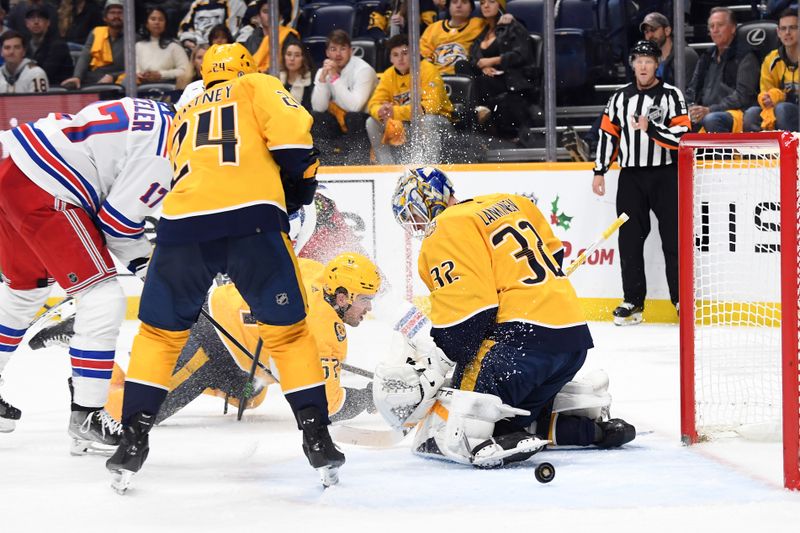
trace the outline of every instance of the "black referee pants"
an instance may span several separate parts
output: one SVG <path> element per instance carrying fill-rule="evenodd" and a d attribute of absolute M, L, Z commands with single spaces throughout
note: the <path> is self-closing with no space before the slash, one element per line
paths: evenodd
<path fill-rule="evenodd" d="M 619 230 L 619 247 L 623 290 L 625 301 L 638 306 L 644 304 L 647 290 L 643 252 L 644 243 L 651 229 L 650 209 L 654 212 L 657 220 L 665 261 L 667 282 L 672 303 L 678 302 L 678 181 L 677 165 L 653 167 L 628 167 L 620 170 L 616 202 L 617 214 L 627 213 L 630 218 Z"/>

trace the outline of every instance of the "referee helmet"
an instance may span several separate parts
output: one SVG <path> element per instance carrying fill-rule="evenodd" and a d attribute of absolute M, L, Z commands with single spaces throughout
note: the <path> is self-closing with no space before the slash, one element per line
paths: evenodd
<path fill-rule="evenodd" d="M 648 40 L 639 40 L 636 44 L 630 51 L 629 62 L 633 62 L 637 57 L 642 56 L 652 57 L 658 62 L 661 56 L 661 51 L 659 47 L 655 42 Z"/>

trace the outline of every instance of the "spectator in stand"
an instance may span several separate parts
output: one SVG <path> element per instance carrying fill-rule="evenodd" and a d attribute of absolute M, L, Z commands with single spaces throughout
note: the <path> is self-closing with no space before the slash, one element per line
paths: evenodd
<path fill-rule="evenodd" d="M 188 75 L 183 78 L 176 81 L 176 89 L 184 90 L 188 84 L 202 79 L 201 69 L 203 58 L 209 46 L 208 44 L 200 44 L 193 49 L 190 58 L 190 69 Z"/>
<path fill-rule="evenodd" d="M 210 42 L 209 31 L 218 24 L 226 24 L 232 36 L 237 33 L 247 8 L 245 0 L 193 0 L 180 24 L 180 39 L 182 43 L 188 41 L 198 44 Z"/>
<path fill-rule="evenodd" d="M 745 112 L 744 129 L 749 132 L 765 130 L 775 130 L 798 131 L 798 92 L 800 88 L 800 81 L 798 77 L 798 60 L 800 56 L 800 46 L 798 40 L 798 12 L 794 9 L 786 9 L 780 16 L 777 30 L 781 45 L 766 56 L 761 67 L 759 105 L 751 107 Z"/>
<path fill-rule="evenodd" d="M 146 20 L 141 30 L 142 39 L 136 43 L 136 57 L 137 83 L 174 83 L 179 78 L 186 78 L 191 67 L 187 56 L 182 46 L 167 33 L 167 14 L 161 7 L 151 7 L 146 10 Z"/>
<path fill-rule="evenodd" d="M 57 32 L 50 32 L 51 23 L 48 11 L 39 7 L 30 7 L 26 15 L 26 26 L 30 35 L 28 42 L 26 54 L 42 68 L 46 73 L 50 84 L 57 85 L 73 74 L 73 62 L 67 44 L 59 37 Z"/>
<path fill-rule="evenodd" d="M 296 101 L 310 112 L 313 111 L 311 102 L 312 84 L 312 61 L 308 50 L 304 48 L 299 41 L 293 41 L 289 40 L 283 45 L 282 64 L 282 68 L 280 72 L 280 80 Z"/>
<path fill-rule="evenodd" d="M 480 0 L 481 17 L 486 21 L 486 26 L 472 44 L 469 59 L 456 62 L 456 73 L 467 75 L 475 78 L 476 101 L 479 105 L 475 108 L 478 124 L 487 125 L 492 117 L 492 124 L 500 135 L 519 139 L 521 130 L 530 126 L 532 118 L 528 110 L 531 104 L 536 86 L 535 74 L 531 66 L 534 60 L 532 44 L 527 29 L 509 14 L 504 14 L 506 0 Z"/>
<path fill-rule="evenodd" d="M 104 21 L 106 25 L 94 28 L 90 34 L 76 63 L 72 77 L 62 81 L 61 86 L 79 88 L 83 85 L 113 83 L 124 73 L 123 0 L 107 0 L 104 9 Z"/>
<path fill-rule="evenodd" d="M 248 50 L 253 54 L 259 72 L 268 72 L 270 64 L 270 57 L 269 34 L 270 22 L 269 11 L 270 9 L 268 0 L 260 0 L 256 3 L 259 25 L 250 37 L 243 43 Z M 295 29 L 286 25 L 286 20 L 285 15 L 288 6 L 288 13 L 291 13 L 291 3 L 287 0 L 279 2 L 279 10 L 282 15 L 281 23 L 279 26 L 279 42 L 281 50 L 285 50 L 285 46 L 286 42 L 300 42 L 300 35 Z"/>
<path fill-rule="evenodd" d="M 0 93 L 42 93 L 47 92 L 48 88 L 47 76 L 44 70 L 36 65 L 31 59 L 25 57 L 25 39 L 23 35 L 13 30 L 8 30 L 0 36 L 0 50 L 4 63 L 0 70 Z"/>
<path fill-rule="evenodd" d="M 399 33 L 407 34 L 408 30 L 406 25 L 408 0 L 380 0 L 380 2 L 370 14 L 367 30 L 367 34 L 377 43 Z M 437 20 L 437 7 L 432 0 L 420 0 L 420 33 L 424 32 L 427 27 Z"/>
<path fill-rule="evenodd" d="M 382 74 L 378 85 L 368 104 L 370 116 L 365 126 L 378 164 L 387 165 L 408 162 L 402 152 L 408 147 L 419 149 L 423 146 L 427 164 L 438 164 L 445 133 L 451 130 L 450 118 L 453 108 L 445 89 L 443 80 L 436 67 L 428 62 L 421 62 L 420 68 L 421 104 L 423 110 L 420 132 L 410 131 L 406 137 L 406 129 L 411 119 L 410 90 L 411 86 L 410 63 L 407 34 L 398 34 L 387 40 L 386 45 L 392 65 Z"/>
<path fill-rule="evenodd" d="M 218 24 L 211 28 L 208 33 L 208 40 L 210 45 L 219 44 L 232 44 L 234 41 L 232 34 L 228 27 L 224 24 Z"/>
<path fill-rule="evenodd" d="M 736 22 L 734 14 L 728 7 L 713 7 L 708 20 L 709 33 L 715 46 L 706 52 L 699 58 L 692 78 L 686 90 L 686 99 L 689 106 L 689 115 L 696 131 L 701 128 L 710 133 L 725 132 L 743 132 L 743 111 L 757 103 L 759 72 L 759 63 L 755 52 L 751 48 L 737 46 L 736 37 Z"/>
<path fill-rule="evenodd" d="M 344 30 L 338 29 L 331 32 L 327 39 L 325 61 L 316 74 L 311 97 L 314 121 L 312 129 L 312 136 L 318 144 L 323 157 L 350 152 L 357 152 L 353 147 L 358 145 L 357 134 L 363 134 L 367 117 L 367 103 L 377 83 L 377 75 L 373 67 L 360 58 L 353 56 L 350 37 Z M 362 137 L 366 144 L 366 136 Z"/>
<path fill-rule="evenodd" d="M 467 60 L 473 42 L 483 30 L 486 24 L 485 19 L 471 16 L 474 7 L 471 0 L 447 0 L 446 4 L 449 18 L 429 25 L 420 38 L 420 52 L 423 58 L 431 62 L 438 67 L 441 75 L 451 74 L 455 73 L 454 64 L 460 60 Z"/>
<path fill-rule="evenodd" d="M 103 14 L 99 5 L 93 0 L 62 0 L 58 9 L 58 31 L 62 38 L 68 43 L 81 44 L 85 43 L 91 32 L 94 28 L 103 24 Z"/>
<path fill-rule="evenodd" d="M 31 35 L 26 27 L 26 14 L 30 8 L 36 7 L 47 11 L 51 21 L 57 19 L 57 9 L 49 2 L 45 0 L 24 0 L 16 3 L 10 10 L 7 17 L 6 22 L 9 28 L 18 32 L 23 35 L 27 40 Z"/>
<path fill-rule="evenodd" d="M 662 55 L 656 75 L 659 79 L 669 84 L 675 85 L 674 66 L 674 57 L 672 27 L 666 16 L 657 12 L 647 14 L 640 25 L 640 29 L 645 39 L 655 42 L 661 50 Z M 697 53 L 689 46 L 685 46 L 684 51 L 686 80 L 687 84 L 693 75 L 698 58 Z"/>

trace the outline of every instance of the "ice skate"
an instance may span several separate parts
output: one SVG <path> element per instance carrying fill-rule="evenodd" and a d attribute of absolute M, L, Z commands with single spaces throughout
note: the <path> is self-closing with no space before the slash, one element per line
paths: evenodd
<path fill-rule="evenodd" d="M 636 430 L 634 426 L 621 419 L 616 418 L 603 422 L 596 423 L 602 431 L 602 435 L 599 441 L 595 442 L 595 445 L 600 448 L 606 448 L 619 447 L 633 440 L 636 436 Z"/>
<path fill-rule="evenodd" d="M 128 490 L 133 475 L 141 469 L 149 453 L 149 432 L 153 425 L 155 416 L 139 412 L 131 420 L 130 425 L 125 428 L 122 434 L 120 445 L 106 463 L 106 468 L 113 474 L 112 487 L 117 493 L 122 495 Z"/>
<path fill-rule="evenodd" d="M 491 438 L 477 445 L 472 451 L 473 458 L 472 463 L 475 467 L 488 469 L 501 467 L 510 463 L 526 460 L 545 447 L 549 442 L 524 431 L 520 431 Z"/>
<path fill-rule="evenodd" d="M 641 323 L 642 321 L 643 306 L 636 306 L 628 302 L 622 302 L 613 312 L 614 322 L 616 326 L 635 325 Z"/>
<path fill-rule="evenodd" d="M 71 455 L 82 455 L 91 454 L 110 455 L 119 443 L 122 435 L 122 427 L 120 423 L 113 419 L 105 409 L 92 410 L 94 411 L 76 410 L 72 411 L 68 431 L 73 440 L 70 451 Z"/>
<path fill-rule="evenodd" d="M 74 326 L 75 316 L 72 317 L 44 328 L 33 336 L 28 343 L 30 348 L 34 350 L 52 346 L 68 347 L 70 340 L 74 334 Z"/>
<path fill-rule="evenodd" d="M 316 407 L 311 406 L 300 410 L 297 414 L 303 433 L 303 450 L 311 465 L 319 472 L 323 486 L 327 488 L 338 483 L 338 469 L 345 461 L 345 456 L 334 444 L 329 434 L 327 425 L 322 424 L 322 415 Z"/>
<path fill-rule="evenodd" d="M 21 411 L 4 400 L 0 394 L 0 433 L 8 433 L 13 431 L 16 425 L 16 421 L 20 419 L 21 415 Z M 2 383 L 2 379 L 0 379 L 0 386 Z"/>

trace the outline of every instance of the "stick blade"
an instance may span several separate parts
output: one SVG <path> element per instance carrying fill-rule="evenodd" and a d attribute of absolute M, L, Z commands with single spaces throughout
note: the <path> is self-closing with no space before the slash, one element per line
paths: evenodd
<path fill-rule="evenodd" d="M 395 446 L 404 440 L 406 436 L 410 433 L 411 429 L 399 430 L 378 430 L 341 425 L 332 425 L 329 430 L 334 441 L 341 443 L 374 448 L 387 448 Z"/>

